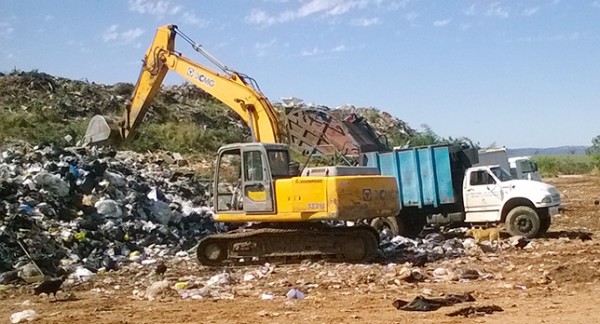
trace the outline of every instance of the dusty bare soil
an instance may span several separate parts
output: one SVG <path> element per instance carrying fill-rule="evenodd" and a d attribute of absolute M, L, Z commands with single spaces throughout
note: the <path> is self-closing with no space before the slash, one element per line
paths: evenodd
<path fill-rule="evenodd" d="M 600 323 L 600 235 L 600 207 L 593 202 L 600 198 L 600 177 L 585 176 L 549 179 L 562 193 L 565 210 L 554 221 L 546 237 L 533 240 L 532 246 L 527 249 L 505 247 L 493 253 L 473 253 L 465 257 L 428 264 L 420 270 L 428 277 L 424 282 L 410 283 L 397 279 L 404 266 L 379 264 L 360 265 L 336 264 L 317 262 L 278 266 L 266 277 L 249 281 L 242 280 L 243 274 L 257 269 L 261 266 L 249 266 L 226 269 L 209 269 L 198 266 L 191 258 L 187 260 L 169 259 L 166 278 L 174 284 L 187 276 L 208 277 L 226 270 L 238 279 L 231 284 L 232 299 L 183 299 L 173 291 L 151 301 L 135 296 L 134 292 L 145 290 L 148 285 L 160 279 L 149 267 L 129 267 L 119 271 L 100 275 L 83 284 L 65 288 L 60 297 L 64 299 L 56 302 L 46 296 L 37 297 L 31 294 L 32 287 L 5 287 L 0 293 L 0 322 L 8 322 L 10 313 L 33 308 L 39 315 L 38 323 L 87 323 L 246 323 L 266 322 L 275 323 L 303 322 L 326 323 L 461 323 L 465 322 L 488 323 Z M 431 312 L 410 312 L 397 310 L 391 303 L 396 299 L 412 300 L 417 295 L 436 297 L 446 294 L 471 292 L 477 301 L 442 308 Z M 435 282 L 432 275 L 433 270 L 439 267 L 459 272 L 470 268 L 489 275 L 479 279 Z M 477 306 L 498 305 L 505 311 L 489 315 L 468 318 L 446 316 L 453 311 L 470 305 Z M 292 286 L 301 289 L 308 297 L 303 300 L 289 300 L 284 295 Z M 272 293 L 275 300 L 261 300 L 262 293 Z M 592 233 L 592 240 L 581 241 L 581 233 Z"/>

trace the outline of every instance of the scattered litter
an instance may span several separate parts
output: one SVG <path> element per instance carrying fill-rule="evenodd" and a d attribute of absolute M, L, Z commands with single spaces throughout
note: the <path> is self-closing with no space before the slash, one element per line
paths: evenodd
<path fill-rule="evenodd" d="M 274 295 L 269 293 L 265 293 L 261 294 L 261 299 L 264 300 L 272 300 L 274 299 Z"/>
<path fill-rule="evenodd" d="M 31 322 L 39 318 L 39 316 L 35 311 L 31 309 L 28 309 L 23 311 L 14 313 L 10 315 L 10 322 L 14 324 L 15 323 Z"/>
<path fill-rule="evenodd" d="M 189 284 L 189 282 L 177 282 L 174 286 L 174 288 L 178 290 L 182 290 L 187 288 Z"/>
<path fill-rule="evenodd" d="M 144 298 L 149 300 L 152 301 L 159 297 L 164 296 L 166 292 L 170 291 L 171 283 L 167 280 L 161 280 L 163 281 L 159 281 L 155 282 L 147 288 Z"/>
<path fill-rule="evenodd" d="M 77 267 L 74 272 L 69 275 L 69 279 L 73 280 L 75 284 L 76 283 L 83 283 L 88 281 L 93 277 L 96 275 L 93 272 L 86 268 L 82 267 Z"/>
<path fill-rule="evenodd" d="M 475 298 L 471 295 L 467 293 L 463 295 L 450 294 L 445 297 L 441 298 L 433 298 L 431 299 L 420 296 L 415 297 L 411 302 L 404 301 L 399 299 L 395 300 L 392 304 L 395 308 L 399 310 L 412 311 L 434 311 L 442 307 L 447 306 L 451 306 L 458 303 L 469 302 L 475 301 Z"/>
<path fill-rule="evenodd" d="M 302 300 L 305 298 L 305 294 L 299 290 L 294 288 L 292 288 L 286 293 L 286 297 L 289 299 L 297 299 Z"/>
<path fill-rule="evenodd" d="M 500 306 L 494 305 L 488 306 L 469 306 L 447 314 L 446 315 L 451 317 L 460 316 L 468 317 L 475 316 L 482 316 L 486 314 L 491 314 L 494 312 L 501 312 L 504 310 Z"/>

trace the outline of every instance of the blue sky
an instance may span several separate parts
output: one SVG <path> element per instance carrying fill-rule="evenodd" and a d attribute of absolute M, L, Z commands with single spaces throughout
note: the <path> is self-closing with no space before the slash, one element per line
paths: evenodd
<path fill-rule="evenodd" d="M 332 107 L 348 104 L 363 107 L 376 107 L 406 121 L 415 129 L 426 123 L 442 136 L 467 136 L 485 146 L 492 143 L 513 148 L 589 145 L 593 137 L 600 134 L 600 0 L 491 1 L 359 0 L 243 0 L 221 1 L 149 0 L 62 1 L 0 0 L 0 71 L 37 69 L 55 75 L 104 83 L 135 82 L 141 66 L 140 62 L 158 27 L 165 24 L 174 24 L 228 66 L 254 77 L 272 103 L 291 96 Z M 177 50 L 205 64 L 189 45 L 178 39 Z M 173 74 L 165 81 L 170 84 L 184 82 L 182 78 Z"/>

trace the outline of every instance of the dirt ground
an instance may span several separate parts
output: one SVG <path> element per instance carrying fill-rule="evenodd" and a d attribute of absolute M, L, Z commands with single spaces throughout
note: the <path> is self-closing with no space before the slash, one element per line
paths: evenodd
<path fill-rule="evenodd" d="M 327 323 L 469 323 L 600 323 L 600 247 L 600 207 L 594 203 L 600 196 L 600 178 L 588 176 L 549 179 L 561 192 L 565 209 L 554 221 L 546 237 L 533 240 L 529 249 L 506 247 L 493 253 L 477 253 L 456 259 L 441 261 L 427 265 L 420 269 L 428 278 L 423 282 L 411 283 L 396 279 L 404 266 L 379 264 L 359 265 L 306 262 L 294 265 L 279 265 L 266 277 L 248 281 L 242 280 L 243 274 L 259 269 L 261 265 L 219 269 L 209 269 L 198 266 L 193 259 L 169 259 L 166 278 L 174 284 L 191 276 L 209 277 L 226 270 L 239 279 L 231 284 L 231 299 L 183 299 L 173 291 L 153 301 L 137 297 L 136 291 L 145 290 L 150 283 L 161 279 L 151 271 L 151 267 L 131 267 L 98 276 L 86 283 L 66 288 L 57 302 L 46 296 L 37 297 L 31 294 L 32 286 L 0 288 L 0 322 L 8 321 L 11 313 L 33 308 L 39 315 L 38 323 L 88 322 L 97 323 L 248 323 L 264 322 L 277 323 L 302 322 Z M 411 300 L 418 295 L 429 297 L 470 292 L 477 301 L 442 308 L 431 312 L 411 312 L 398 310 L 391 305 L 395 299 Z M 436 283 L 431 274 L 437 268 L 460 270 L 473 269 L 490 275 L 474 280 L 442 281 Z M 504 310 L 488 315 L 467 318 L 446 316 L 451 312 L 467 306 L 484 306 L 498 305 Z M 305 300 L 289 300 L 284 295 L 292 286 L 306 293 Z M 272 300 L 261 300 L 262 293 L 269 293 L 276 297 Z M 592 233 L 592 240 L 582 240 L 582 233 Z"/>

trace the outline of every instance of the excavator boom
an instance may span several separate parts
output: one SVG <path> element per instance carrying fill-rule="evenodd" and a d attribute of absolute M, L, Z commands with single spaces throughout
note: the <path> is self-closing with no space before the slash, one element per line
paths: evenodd
<path fill-rule="evenodd" d="M 164 79 L 169 70 L 174 71 L 196 86 L 208 93 L 235 111 L 250 128 L 254 142 L 276 143 L 283 142 L 277 113 L 268 100 L 261 92 L 250 83 L 250 79 L 242 74 L 226 68 L 208 54 L 197 44 L 193 42 L 193 47 L 214 62 L 223 69 L 223 73 L 218 73 L 207 67 L 195 62 L 175 51 L 175 37 L 180 33 L 175 25 L 168 25 L 158 28 L 155 37 L 144 58 L 142 68 L 131 100 L 131 104 L 127 106 L 121 121 L 116 121 L 106 116 L 96 116 L 91 120 L 84 138 L 84 142 L 90 144 L 108 141 L 118 141 L 127 140 L 138 127 L 146 114 L 152 101 L 157 94 Z M 187 36 L 183 35 L 184 39 L 191 42 Z"/>

